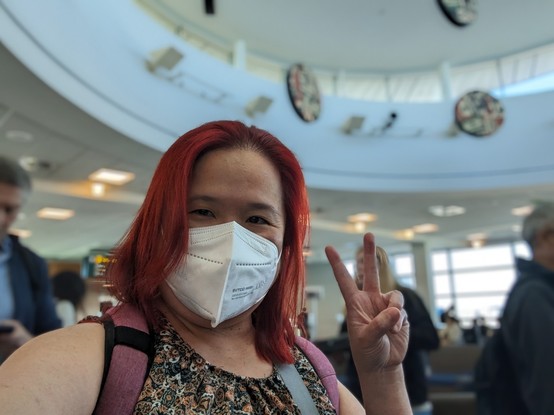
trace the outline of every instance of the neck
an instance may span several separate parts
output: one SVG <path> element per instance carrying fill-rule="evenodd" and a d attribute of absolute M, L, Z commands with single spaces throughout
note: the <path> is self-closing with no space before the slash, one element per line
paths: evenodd
<path fill-rule="evenodd" d="M 244 318 L 232 323 L 227 321 L 215 328 L 196 323 L 163 302 L 159 304 L 159 309 L 175 329 L 181 338 L 209 363 L 230 372 L 243 376 L 262 378 L 269 376 L 272 372 L 272 364 L 261 359 L 257 353 L 255 345 L 255 330 L 250 318 Z"/>
<path fill-rule="evenodd" d="M 554 271 L 554 256 L 550 255 L 549 256 L 539 255 L 535 255 L 533 258 L 534 261 L 550 271 Z"/>

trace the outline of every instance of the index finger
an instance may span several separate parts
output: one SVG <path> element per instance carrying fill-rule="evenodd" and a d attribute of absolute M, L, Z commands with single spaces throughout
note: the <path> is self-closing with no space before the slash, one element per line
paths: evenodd
<path fill-rule="evenodd" d="M 364 271 L 363 286 L 363 290 L 367 292 L 381 294 L 377 260 L 376 255 L 376 248 L 374 236 L 372 233 L 365 233 L 363 240 L 364 249 L 363 258 L 364 262 L 363 265 Z"/>
<path fill-rule="evenodd" d="M 357 290 L 356 284 L 343 263 L 339 255 L 335 249 L 330 246 L 325 247 L 325 252 L 332 269 L 342 295 L 346 302 Z"/>

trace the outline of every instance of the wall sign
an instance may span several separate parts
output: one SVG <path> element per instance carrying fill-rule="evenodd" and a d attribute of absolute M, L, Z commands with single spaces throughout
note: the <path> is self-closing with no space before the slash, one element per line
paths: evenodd
<path fill-rule="evenodd" d="M 442 11 L 449 21 L 458 26 L 466 26 L 472 23 L 477 18 L 477 0 L 438 0 L 438 3 Z"/>
<path fill-rule="evenodd" d="M 487 93 L 482 91 L 472 91 L 462 96 L 457 102 L 455 106 L 455 120 L 456 124 L 460 130 L 477 137 L 484 137 L 493 134 L 503 124 L 504 118 L 504 110 L 501 102 Z"/>
<path fill-rule="evenodd" d="M 294 64 L 288 69 L 286 78 L 289 97 L 295 111 L 304 122 L 313 122 L 319 117 L 321 110 L 321 97 L 315 75 L 302 64 Z"/>

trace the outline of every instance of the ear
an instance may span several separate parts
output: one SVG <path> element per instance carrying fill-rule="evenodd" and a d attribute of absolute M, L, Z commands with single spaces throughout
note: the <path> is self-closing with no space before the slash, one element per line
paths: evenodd
<path fill-rule="evenodd" d="M 551 244 L 554 245 L 554 229 L 550 228 L 543 228 L 536 232 L 533 242 L 533 251 L 536 252 L 546 246 Z"/>

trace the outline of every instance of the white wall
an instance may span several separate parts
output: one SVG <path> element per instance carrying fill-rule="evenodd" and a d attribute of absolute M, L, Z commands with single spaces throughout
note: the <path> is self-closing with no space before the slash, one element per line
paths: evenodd
<path fill-rule="evenodd" d="M 329 264 L 318 263 L 316 264 L 308 264 L 306 269 L 307 277 L 307 286 L 314 286 L 323 287 L 324 295 L 319 301 L 318 307 L 317 330 L 314 337 L 318 339 L 328 338 L 336 336 L 339 332 L 340 324 L 337 320 L 337 315 L 342 315 L 344 308 L 344 301 L 341 294 L 331 268 Z"/>

